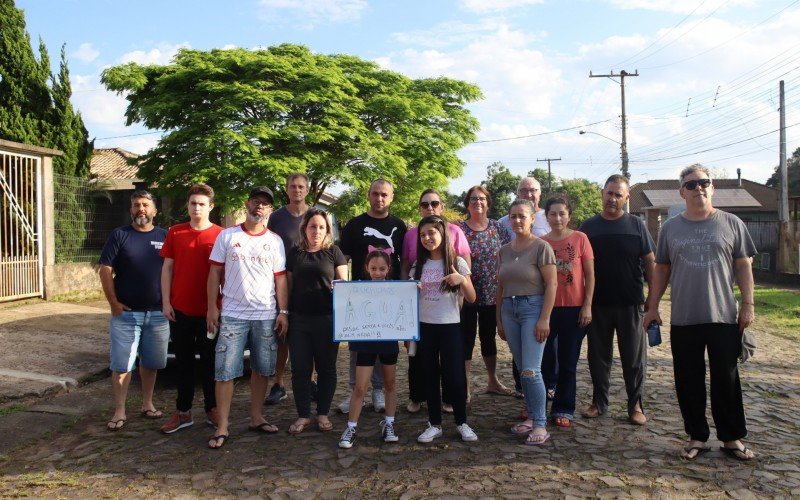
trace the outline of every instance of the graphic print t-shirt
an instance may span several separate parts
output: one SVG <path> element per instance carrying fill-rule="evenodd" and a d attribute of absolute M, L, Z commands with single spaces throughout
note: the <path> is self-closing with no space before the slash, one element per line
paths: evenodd
<path fill-rule="evenodd" d="M 286 270 L 286 261 L 282 239 L 274 233 L 266 229 L 262 233 L 254 234 L 247 232 L 243 226 L 235 226 L 222 231 L 216 240 L 209 259 L 211 264 L 224 266 L 223 302 L 221 314 L 239 319 L 254 320 L 265 320 L 274 319 L 277 315 L 277 305 L 275 295 L 275 276 L 285 274 Z"/>
<path fill-rule="evenodd" d="M 442 292 L 439 287 L 445 275 L 442 260 L 427 260 L 423 266 L 420 281 L 422 287 L 419 302 L 419 317 L 421 322 L 432 324 L 451 324 L 460 322 L 459 293 L 455 292 Z M 456 268 L 461 275 L 466 276 L 471 274 L 464 258 L 456 257 Z M 415 275 L 416 262 L 410 270 L 410 276 Z"/>
<path fill-rule="evenodd" d="M 365 213 L 350 220 L 343 229 L 340 248 L 344 254 L 350 256 L 352 263 L 351 272 L 352 280 L 370 279 L 364 270 L 365 257 L 369 252 L 369 246 L 389 250 L 392 264 L 391 275 L 386 279 L 400 279 L 400 259 L 402 252 L 402 244 L 406 231 L 406 225 L 402 220 L 391 215 L 380 219 L 372 217 Z"/>
<path fill-rule="evenodd" d="M 585 287 L 583 265 L 584 260 L 594 260 L 594 254 L 590 243 L 586 235 L 579 231 L 573 231 L 569 236 L 561 240 L 553 240 L 546 237 L 541 238 L 550 244 L 556 257 L 557 278 L 558 284 L 554 307 L 581 307 L 585 299 Z"/>

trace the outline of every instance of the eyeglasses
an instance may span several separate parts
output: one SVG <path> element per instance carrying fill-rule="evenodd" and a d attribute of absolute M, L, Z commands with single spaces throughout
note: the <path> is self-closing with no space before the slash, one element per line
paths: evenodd
<path fill-rule="evenodd" d="M 520 188 L 519 190 L 518 188 L 518 193 L 523 194 L 534 194 L 540 191 L 540 189 L 536 188 Z"/>
<path fill-rule="evenodd" d="M 469 199 L 470 203 L 487 202 L 487 198 L 486 197 L 482 197 L 471 196 Z"/>
<path fill-rule="evenodd" d="M 688 181 L 683 184 L 683 188 L 691 191 L 696 189 L 699 184 L 702 188 L 706 188 L 711 185 L 711 179 L 705 179 L 700 179 Z"/>
<path fill-rule="evenodd" d="M 267 201 L 260 200 L 253 198 L 248 201 L 256 207 L 263 206 L 267 208 L 271 208 L 272 207 L 272 203 Z"/>
<path fill-rule="evenodd" d="M 429 202 L 425 201 L 421 201 L 419 204 L 420 208 L 427 209 L 431 208 L 436 209 L 440 207 L 441 205 L 441 201 L 434 200 Z"/>

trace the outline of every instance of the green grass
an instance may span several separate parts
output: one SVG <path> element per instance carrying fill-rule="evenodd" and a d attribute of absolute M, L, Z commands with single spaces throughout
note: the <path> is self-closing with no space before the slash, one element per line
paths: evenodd
<path fill-rule="evenodd" d="M 756 329 L 764 330 L 789 339 L 800 340 L 800 292 L 785 289 L 757 286 L 754 292 L 755 311 L 756 317 L 755 325 Z"/>
<path fill-rule="evenodd" d="M 13 404 L 0 408 L 0 417 L 5 416 L 21 411 L 25 410 L 26 406 L 22 404 Z"/>

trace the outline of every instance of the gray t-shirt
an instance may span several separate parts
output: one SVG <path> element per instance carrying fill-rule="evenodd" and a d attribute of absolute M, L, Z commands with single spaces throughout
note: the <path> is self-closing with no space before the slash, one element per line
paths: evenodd
<path fill-rule="evenodd" d="M 498 276 L 503 288 L 503 297 L 539 295 L 544 295 L 545 285 L 541 275 L 540 266 L 557 264 L 552 247 L 545 240 L 537 238 L 529 245 L 520 251 L 515 251 L 512 246 L 513 242 L 502 246 L 498 253 Z"/>
<path fill-rule="evenodd" d="M 304 214 L 296 217 L 289 212 L 286 207 L 282 207 L 270 215 L 267 226 L 270 230 L 279 235 L 283 241 L 286 255 L 288 255 L 290 250 L 296 246 L 296 242 L 300 239 L 300 227 Z"/>
<path fill-rule="evenodd" d="M 671 265 L 671 324 L 681 326 L 714 323 L 737 324 L 737 304 L 734 294 L 734 259 L 756 255 L 756 247 L 743 222 L 736 216 L 718 209 L 708 219 L 697 221 L 688 220 L 682 215 L 674 217 L 665 222 L 659 234 L 657 248 L 656 262 Z"/>
<path fill-rule="evenodd" d="M 421 322 L 432 324 L 452 324 L 460 322 L 459 292 L 442 292 L 439 287 L 445 275 L 442 260 L 428 260 L 423 264 L 420 280 L 421 288 L 419 302 L 419 317 Z M 461 275 L 469 277 L 470 271 L 465 260 L 459 256 L 456 260 L 456 268 Z M 411 266 L 410 275 L 414 277 L 417 261 Z"/>

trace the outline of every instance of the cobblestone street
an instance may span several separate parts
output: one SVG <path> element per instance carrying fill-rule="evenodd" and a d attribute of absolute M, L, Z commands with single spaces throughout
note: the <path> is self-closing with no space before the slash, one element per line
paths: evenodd
<path fill-rule="evenodd" d="M 755 462 L 740 463 L 719 453 L 712 428 L 711 452 L 690 463 L 678 458 L 685 436 L 674 392 L 668 333 L 663 345 L 649 350 L 649 369 L 644 403 L 649 422 L 642 428 L 627 423 L 620 365 L 614 364 L 610 412 L 595 421 L 577 417 L 570 430 L 549 427 L 553 437 L 543 446 L 526 446 L 508 431 L 522 408 L 521 401 L 508 397 L 479 393 L 485 382 L 483 366 L 477 354 L 473 369 L 473 401 L 469 408 L 469 421 L 479 436 L 478 443 L 461 443 L 450 415 L 444 415 L 444 436 L 430 445 L 417 444 L 416 437 L 426 427 L 426 411 L 411 415 L 405 409 L 407 386 L 405 354 L 399 359 L 400 403 L 396 427 L 401 442 L 390 445 L 380 442 L 378 424 L 382 417 L 367 407 L 359 423 L 359 438 L 352 450 L 341 450 L 336 447 L 347 418 L 333 413 L 334 432 L 319 433 L 314 425 L 297 437 L 286 432 L 296 415 L 291 395 L 277 406 L 265 407 L 266 418 L 282 429 L 277 435 L 259 435 L 247 431 L 248 384 L 237 384 L 232 417 L 231 440 L 219 451 L 206 449 L 206 440 L 213 430 L 205 425 L 201 406 L 195 409 L 195 425 L 168 437 L 158 431 L 161 422 L 138 417 L 138 399 L 129 401 L 127 426 L 116 434 L 106 431 L 105 424 L 111 399 L 107 379 L 41 403 L 38 412 L 74 415 L 69 424 L 54 428 L 46 437 L 11 452 L 0 461 L 0 495 L 47 497 L 325 497 L 539 497 L 750 497 L 800 496 L 800 374 L 797 369 L 800 352 L 796 343 L 757 330 L 759 346 L 756 356 L 741 368 L 750 437 L 746 442 L 759 456 Z M 578 370 L 578 412 L 589 404 L 590 384 L 584 351 Z M 167 414 L 173 409 L 175 392 L 166 373 L 157 391 L 157 406 Z M 347 388 L 347 351 L 342 346 L 339 357 L 339 381 L 334 403 L 340 402 Z M 503 342 L 499 356 L 503 383 L 512 384 L 509 352 Z M 15 432 L 26 433 L 26 421 L 22 418 Z"/>

